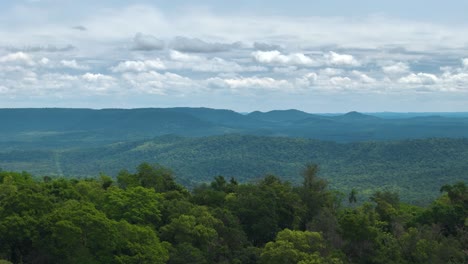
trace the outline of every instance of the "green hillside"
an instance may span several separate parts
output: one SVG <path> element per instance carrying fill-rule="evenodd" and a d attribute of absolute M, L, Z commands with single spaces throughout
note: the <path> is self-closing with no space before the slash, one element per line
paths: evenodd
<path fill-rule="evenodd" d="M 468 180 L 468 139 L 431 139 L 384 142 L 365 142 L 341 143 L 294 138 L 235 135 L 226 135 L 197 138 L 186 138 L 174 136 L 164 136 L 149 140 L 122 142 L 99 147 L 62 150 L 20 150 L 0 152 L 0 167 L 9 170 L 26 170 L 37 175 L 60 175 L 84 177 L 95 176 L 98 171 L 114 176 L 122 169 L 132 169 L 142 162 L 158 163 L 173 168 L 178 181 L 187 186 L 193 186 L 200 183 L 210 181 L 214 176 L 221 175 L 235 178 L 242 182 L 255 181 L 267 174 L 274 174 L 297 185 L 301 180 L 298 176 L 304 165 L 311 162 L 319 164 L 321 169 L 320 175 L 331 182 L 331 187 L 346 192 L 354 188 L 367 195 L 378 189 L 390 189 L 398 192 L 405 201 L 422 204 L 434 198 L 442 184 L 455 182 L 459 180 Z"/>

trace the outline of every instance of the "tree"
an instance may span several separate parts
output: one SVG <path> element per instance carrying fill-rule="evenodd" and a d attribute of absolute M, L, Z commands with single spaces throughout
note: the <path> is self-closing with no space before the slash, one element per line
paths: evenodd
<path fill-rule="evenodd" d="M 265 246 L 261 254 L 260 263 L 276 264 L 289 263 L 329 263 L 326 257 L 322 256 L 321 252 L 325 247 L 324 241 L 320 233 L 307 231 L 296 231 L 285 229 L 278 233 L 274 242 L 268 242 Z M 336 263 L 340 263 L 339 259 L 335 259 Z"/>
<path fill-rule="evenodd" d="M 357 201 L 357 191 L 354 187 L 349 194 L 348 199 L 348 200 L 350 204 L 358 202 Z"/>

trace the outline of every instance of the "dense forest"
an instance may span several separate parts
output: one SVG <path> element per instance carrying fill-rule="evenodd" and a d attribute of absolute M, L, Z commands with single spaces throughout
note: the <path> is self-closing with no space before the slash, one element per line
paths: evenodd
<path fill-rule="evenodd" d="M 120 169 L 127 169 L 133 172 L 135 167 L 142 162 L 157 163 L 173 169 L 178 182 L 190 189 L 202 183 L 210 182 L 214 176 L 236 177 L 239 182 L 251 182 L 268 174 L 273 174 L 296 185 L 301 183 L 300 172 L 304 164 L 311 161 L 321 166 L 321 177 L 329 180 L 332 189 L 348 192 L 354 188 L 367 198 L 375 191 L 388 189 L 400 193 L 402 201 L 420 205 L 426 205 L 436 198 L 440 186 L 454 183 L 461 180 L 468 181 L 468 139 L 419 139 L 384 142 L 363 142 L 341 143 L 308 139 L 243 135 L 224 135 L 222 136 L 196 137 L 164 136 L 146 140 L 120 142 L 102 146 L 61 149 L 28 149 L 17 146 L 4 146 L 0 151 L 0 167 L 6 170 L 19 171 L 25 170 L 35 175 L 87 177 L 93 177 L 101 172 L 116 177 Z"/>
<path fill-rule="evenodd" d="M 327 182 L 318 176 L 318 165 L 310 164 L 302 169 L 302 184 L 294 185 L 271 174 L 250 183 L 240 183 L 234 178 L 215 177 L 210 183 L 198 185 L 190 192 L 175 181 L 171 170 L 161 166 L 141 163 L 134 172 L 122 170 L 115 179 L 103 174 L 96 178 L 83 179 L 44 177 L 37 178 L 28 174 L 5 171 L 0 172 L 0 255 L 1 263 L 234 263 L 298 263 L 302 264 L 323 263 L 468 263 L 468 186 L 463 182 L 441 185 L 439 197 L 424 208 L 401 202 L 398 194 L 390 190 L 376 191 L 364 200 L 359 191 L 352 189 L 348 194 L 330 190 Z"/>

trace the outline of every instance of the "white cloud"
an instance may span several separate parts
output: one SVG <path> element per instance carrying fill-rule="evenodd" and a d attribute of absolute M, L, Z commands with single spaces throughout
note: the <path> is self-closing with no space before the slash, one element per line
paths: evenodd
<path fill-rule="evenodd" d="M 154 36 L 150 35 L 146 35 L 141 33 L 137 33 L 134 38 L 133 41 L 133 45 L 132 49 L 135 50 L 147 51 L 164 49 L 165 45 L 164 41 L 159 39 Z"/>
<path fill-rule="evenodd" d="M 376 80 L 374 78 L 370 77 L 366 74 L 362 72 L 358 71 L 352 71 L 351 73 L 356 77 L 357 77 L 360 82 L 369 84 L 376 83 Z"/>
<path fill-rule="evenodd" d="M 424 73 L 416 73 L 418 74 L 411 73 L 410 75 L 403 77 L 398 80 L 399 83 L 407 84 L 424 85 L 430 85 L 434 84 L 439 80 L 437 76 L 432 74 Z"/>
<path fill-rule="evenodd" d="M 172 50 L 170 53 L 170 57 L 173 61 L 166 62 L 167 67 L 171 69 L 189 69 L 195 72 L 223 72 L 227 73 L 232 72 L 260 72 L 268 70 L 264 67 L 253 65 L 241 65 L 233 61 L 228 61 L 224 59 L 218 57 L 210 58 L 189 54 L 184 53 Z"/>
<path fill-rule="evenodd" d="M 464 58 L 463 60 L 462 58 L 462 63 L 465 68 L 468 68 L 468 58 Z"/>
<path fill-rule="evenodd" d="M 48 58 L 44 57 L 38 62 L 42 65 L 46 65 L 49 64 L 50 60 Z"/>
<path fill-rule="evenodd" d="M 310 57 L 302 53 L 294 53 L 286 55 L 282 54 L 280 51 L 274 50 L 272 51 L 256 51 L 252 53 L 254 60 L 260 63 L 268 64 L 285 65 L 309 66 L 314 66 L 318 63 Z"/>
<path fill-rule="evenodd" d="M 208 79 L 208 83 L 209 83 L 218 87 L 227 87 L 235 90 L 239 89 L 256 90 L 264 90 L 281 91 L 290 90 L 294 88 L 292 84 L 286 80 L 279 80 L 269 77 L 259 77 L 253 76 L 255 77 L 246 77 L 228 78 L 224 79 L 216 77 L 217 78 L 212 78 Z"/>
<path fill-rule="evenodd" d="M 162 74 L 155 71 L 149 71 L 151 72 L 133 73 L 125 73 L 122 77 L 125 82 L 131 87 L 142 93 L 156 94 L 163 95 L 171 93 L 180 93 L 181 95 L 192 92 L 198 89 L 199 87 L 196 82 L 193 81 L 189 78 L 176 74 L 168 72 Z"/>
<path fill-rule="evenodd" d="M 175 38 L 171 43 L 171 47 L 172 49 L 184 52 L 203 53 L 219 52 L 226 51 L 230 50 L 234 48 L 239 48 L 242 43 L 238 42 L 230 44 L 214 42 L 208 42 L 195 38 L 179 37 L 181 36 Z"/>
<path fill-rule="evenodd" d="M 86 73 L 82 75 L 82 78 L 87 81 L 91 82 L 104 81 L 113 81 L 114 79 L 113 77 L 106 75 L 105 75 L 98 73 L 97 74 L 91 73 Z"/>
<path fill-rule="evenodd" d="M 195 55 L 184 53 L 175 50 L 171 50 L 170 53 L 170 57 L 172 60 L 186 62 L 198 62 L 203 60 L 202 57 Z"/>
<path fill-rule="evenodd" d="M 333 86 L 337 86 L 339 87 L 343 86 L 345 87 L 350 85 L 354 82 L 348 77 L 337 76 L 330 78 L 329 83 L 333 85 Z"/>
<path fill-rule="evenodd" d="M 344 70 L 343 69 L 331 68 L 326 68 L 324 69 L 320 69 L 319 74 L 319 75 L 328 76 L 334 76 L 338 75 L 343 74 Z"/>
<path fill-rule="evenodd" d="M 117 66 L 110 68 L 114 72 L 129 72 L 127 71 L 141 72 L 155 70 L 161 70 L 166 69 L 166 67 L 164 63 L 158 58 L 153 60 L 135 61 L 128 61 L 120 62 Z"/>
<path fill-rule="evenodd" d="M 80 70 L 86 70 L 91 69 L 88 66 L 79 64 L 76 60 L 61 60 L 60 63 L 63 66 L 71 69 Z"/>
<path fill-rule="evenodd" d="M 23 64 L 28 66 L 32 66 L 36 64 L 35 63 L 32 58 L 31 56 L 26 53 L 22 52 L 17 52 L 15 53 L 11 53 L 4 56 L 0 57 L 0 63 L 16 63 Z"/>
<path fill-rule="evenodd" d="M 384 66 L 382 66 L 382 71 L 387 74 L 391 75 L 395 75 L 404 74 L 409 72 L 410 68 L 408 64 L 403 62 L 399 62 L 392 65 Z"/>
<path fill-rule="evenodd" d="M 324 55 L 325 58 L 327 62 L 327 64 L 331 65 L 340 66 L 359 66 L 360 64 L 352 55 L 344 54 L 339 54 L 335 52 L 331 51 L 329 53 Z"/>

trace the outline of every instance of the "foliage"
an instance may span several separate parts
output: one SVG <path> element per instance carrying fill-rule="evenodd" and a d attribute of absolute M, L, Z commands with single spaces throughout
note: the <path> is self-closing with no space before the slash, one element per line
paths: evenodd
<path fill-rule="evenodd" d="M 466 263 L 468 259 L 467 203 L 468 189 L 464 182 L 442 185 L 442 195 L 425 208 L 401 203 L 398 193 L 390 190 L 383 190 L 372 193 L 368 202 L 347 207 L 340 205 L 343 196 L 328 188 L 328 182 L 319 177 L 317 165 L 309 164 L 303 169 L 303 185 L 295 187 L 273 175 L 268 175 L 254 183 L 241 184 L 232 178 L 228 181 L 222 176 L 215 177 L 211 183 L 199 185 L 191 192 L 176 183 L 170 171 L 159 165 L 140 164 L 135 173 L 121 172 L 116 185 L 110 177 L 101 174 L 97 179 L 34 178 L 27 173 L 0 171 L 0 263 L 203 263 L 297 263 L 301 264 L 386 263 Z"/>

